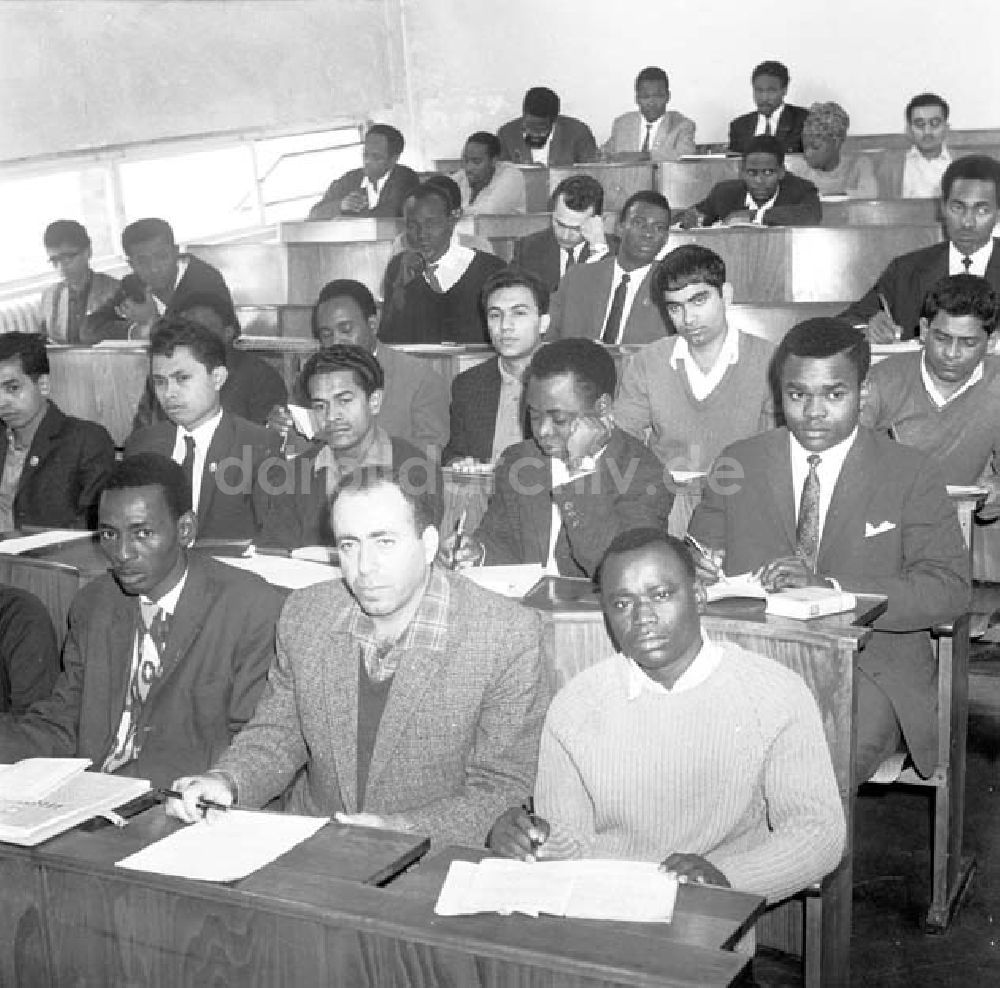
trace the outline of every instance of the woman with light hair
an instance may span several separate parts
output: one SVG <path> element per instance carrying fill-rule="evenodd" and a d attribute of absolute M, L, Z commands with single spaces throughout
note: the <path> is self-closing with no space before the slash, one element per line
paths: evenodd
<path fill-rule="evenodd" d="M 813 183 L 821 195 L 845 195 L 850 198 L 878 198 L 877 184 L 870 156 L 863 153 L 845 153 L 842 149 L 846 137 L 850 119 L 845 110 L 835 102 L 813 104 L 803 127 L 803 158 L 789 157 L 786 161 L 787 170 Z"/>

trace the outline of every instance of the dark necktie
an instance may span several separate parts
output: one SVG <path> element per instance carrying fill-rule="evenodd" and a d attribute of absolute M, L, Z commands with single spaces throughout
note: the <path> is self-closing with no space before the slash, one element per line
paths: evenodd
<path fill-rule="evenodd" d="M 185 453 L 181 466 L 188 484 L 193 496 L 193 482 L 195 451 L 195 441 L 192 435 L 184 435 Z"/>
<path fill-rule="evenodd" d="M 646 127 L 645 136 L 640 151 L 645 153 L 650 151 L 650 146 L 652 124 L 647 122 Z"/>
<path fill-rule="evenodd" d="M 964 267 L 966 274 L 969 274 L 971 269 L 972 261 L 971 256 L 963 256 L 961 262 Z"/>
<path fill-rule="evenodd" d="M 811 570 L 815 571 L 816 566 L 820 532 L 820 481 L 816 470 L 822 458 L 817 454 L 810 454 L 807 459 L 809 471 L 802 489 L 800 500 L 796 533 L 796 551 L 805 561 Z"/>
<path fill-rule="evenodd" d="M 770 115 L 765 118 L 765 125 L 764 136 L 772 136 L 774 134 Z"/>
<path fill-rule="evenodd" d="M 606 322 L 601 338 L 602 343 L 611 345 L 617 343 L 630 277 L 629 273 L 624 272 L 615 290 Z"/>
<path fill-rule="evenodd" d="M 576 262 L 575 254 L 573 248 L 566 248 L 564 251 L 566 258 L 564 275 Z"/>

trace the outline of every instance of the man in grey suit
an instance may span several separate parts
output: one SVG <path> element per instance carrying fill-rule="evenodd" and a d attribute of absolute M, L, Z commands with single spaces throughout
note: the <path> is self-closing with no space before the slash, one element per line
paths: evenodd
<path fill-rule="evenodd" d="M 433 499 L 391 470 L 369 466 L 344 479 L 333 498 L 332 519 L 344 578 L 292 593 L 279 621 L 276 660 L 254 717 L 207 775 L 180 778 L 173 784 L 184 796 L 167 804 L 170 813 L 191 823 L 202 817 L 199 798 L 257 808 L 283 792 L 299 772 L 303 773 L 287 804 L 292 811 L 336 815 L 341 822 L 426 833 L 437 843 L 483 844 L 497 815 L 527 797 L 533 786 L 541 726 L 549 699 L 538 616 L 518 604 L 481 589 L 463 577 L 433 565 L 439 542 Z"/>
<path fill-rule="evenodd" d="M 558 94 L 546 87 L 531 87 L 524 96 L 522 116 L 503 124 L 496 133 L 502 147 L 501 159 L 521 164 L 535 164 L 550 167 L 559 167 L 595 161 L 598 157 L 597 146 L 591 130 L 583 121 L 560 114 L 561 104 Z"/>
<path fill-rule="evenodd" d="M 670 208 L 665 196 L 650 190 L 643 190 L 633 194 L 624 204 L 619 217 L 621 243 L 616 257 L 606 257 L 589 265 L 576 265 L 567 272 L 552 300 L 549 339 L 584 337 L 609 345 L 652 343 L 669 333 L 650 294 L 650 280 L 654 263 L 661 255 L 669 238 Z"/>
<path fill-rule="evenodd" d="M 678 161 L 682 156 L 695 154 L 695 123 L 679 112 L 666 109 L 670 99 L 669 78 L 662 68 L 650 66 L 640 71 L 635 81 L 635 101 L 639 109 L 619 116 L 614 120 L 611 135 L 601 149 L 606 161 Z"/>

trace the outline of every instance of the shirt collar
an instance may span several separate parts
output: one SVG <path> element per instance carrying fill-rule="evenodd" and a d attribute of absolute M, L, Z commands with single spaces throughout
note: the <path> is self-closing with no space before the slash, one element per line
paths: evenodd
<path fill-rule="evenodd" d="M 446 292 L 462 276 L 475 257 L 475 251 L 463 245 L 453 238 L 448 248 L 437 261 L 427 265 L 428 269 L 432 267 L 442 287 Z"/>
<path fill-rule="evenodd" d="M 991 257 L 994 241 L 992 235 L 987 243 L 970 255 L 965 255 L 956 247 L 954 243 L 949 241 L 949 269 L 957 265 L 962 265 L 962 258 L 969 256 L 972 262 L 971 268 L 977 268 L 981 266 L 984 270 Z"/>
<path fill-rule="evenodd" d="M 841 467 L 857 437 L 858 429 L 857 424 L 850 435 L 834 446 L 819 453 L 823 467 L 828 471 L 834 471 L 838 476 Z M 813 455 L 812 451 L 806 450 L 789 430 L 790 446 L 791 457 L 793 462 L 793 471 L 795 460 L 807 465 L 804 469 L 808 470 L 808 457 Z"/>
<path fill-rule="evenodd" d="M 391 652 L 397 654 L 396 666 L 406 651 L 418 649 L 444 650 L 448 636 L 448 613 L 451 589 L 446 574 L 436 565 L 431 565 L 420 602 L 408 626 L 393 646 Z M 345 630 L 363 646 L 374 646 L 376 640 L 372 618 L 363 611 L 356 600 L 352 601 L 343 616 L 341 630 Z"/>
<path fill-rule="evenodd" d="M 746 192 L 745 201 L 745 205 L 751 212 L 755 212 L 757 217 L 757 222 L 762 221 L 763 214 L 768 210 L 773 207 L 780 192 L 780 183 L 772 197 L 762 205 L 758 205 L 749 191 Z"/>
<path fill-rule="evenodd" d="M 523 377 L 514 374 L 507 370 L 504 365 L 502 360 L 498 360 L 498 368 L 501 380 L 501 384 L 511 387 L 515 386 L 520 387 L 523 385 Z"/>
<path fill-rule="evenodd" d="M 928 164 L 939 162 L 943 164 L 947 164 L 951 162 L 952 158 L 946 144 L 943 144 L 941 150 L 938 155 L 933 158 L 926 158 L 915 145 L 910 148 L 906 154 L 908 158 L 925 162 Z"/>
<path fill-rule="evenodd" d="M 366 191 L 370 188 L 376 195 L 380 194 L 392 172 L 391 167 L 384 175 L 374 182 L 371 181 L 367 175 L 363 176 L 361 188 Z"/>
<path fill-rule="evenodd" d="M 733 325 L 728 325 L 726 334 L 716 362 L 715 366 L 725 366 L 737 364 L 739 355 L 739 332 Z M 669 360 L 670 366 L 676 370 L 679 361 L 687 361 L 691 359 L 690 349 L 685 338 L 678 332 Z"/>
<path fill-rule="evenodd" d="M 685 670 L 670 689 L 652 679 L 633 659 L 621 654 L 626 678 L 626 695 L 628 701 L 635 701 L 645 692 L 662 695 L 674 695 L 692 690 L 706 681 L 719 666 L 723 657 L 723 651 L 721 647 L 703 636 L 701 648 Z"/>
<path fill-rule="evenodd" d="M 224 410 L 220 407 L 213 416 L 192 430 L 188 430 L 184 426 L 179 427 L 181 434 L 185 436 L 189 435 L 194 438 L 196 447 L 201 448 L 207 448 L 219 424 Z"/>
<path fill-rule="evenodd" d="M 315 469 L 326 469 L 337 477 L 344 468 L 343 464 L 349 461 L 352 469 L 367 466 L 387 466 L 391 464 L 392 456 L 392 448 L 391 441 L 384 428 L 376 423 L 370 442 L 361 457 L 339 459 L 333 449 L 325 443 L 313 459 Z"/>
<path fill-rule="evenodd" d="M 624 274 L 629 275 L 629 290 L 634 289 L 646 276 L 654 262 L 628 271 L 621 267 L 616 257 L 614 264 L 614 275 L 612 284 L 616 286 Z"/>
<path fill-rule="evenodd" d="M 147 604 L 154 604 L 170 616 L 175 613 L 180 597 L 185 585 L 189 570 L 185 565 L 185 569 L 175 586 L 158 600 L 154 600 L 146 595 L 140 595 L 140 601 Z"/>
<path fill-rule="evenodd" d="M 926 366 L 926 350 L 921 355 L 920 368 L 922 380 L 928 396 L 937 408 L 943 408 L 982 380 L 984 375 L 984 361 L 980 360 L 970 376 L 962 386 L 951 395 L 945 396 L 938 388 Z"/>
<path fill-rule="evenodd" d="M 762 119 L 766 121 L 770 121 L 772 125 L 772 129 L 776 130 L 778 122 L 784 109 L 785 104 L 782 102 L 770 115 L 769 117 L 758 110 L 758 119 Z"/>

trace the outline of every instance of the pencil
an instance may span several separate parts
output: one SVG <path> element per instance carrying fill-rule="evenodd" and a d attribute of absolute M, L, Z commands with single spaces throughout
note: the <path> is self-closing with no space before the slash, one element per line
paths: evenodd
<path fill-rule="evenodd" d="M 891 321 L 895 323 L 892 313 L 885 296 L 881 291 L 877 291 L 877 296 L 882 310 Z M 900 333 L 897 329 L 896 334 L 897 341 L 900 337 Z"/>
<path fill-rule="evenodd" d="M 455 533 L 455 541 L 450 568 L 453 570 L 457 568 L 458 564 L 458 553 L 460 549 L 467 515 L 467 511 L 463 510 L 459 517 Z"/>
<path fill-rule="evenodd" d="M 225 811 L 231 808 L 229 805 L 223 804 L 216 801 L 200 797 L 197 804 L 198 808 L 204 811 L 211 809 Z M 163 797 L 181 800 L 184 796 L 181 792 L 171 789 L 161 788 L 156 791 Z"/>

